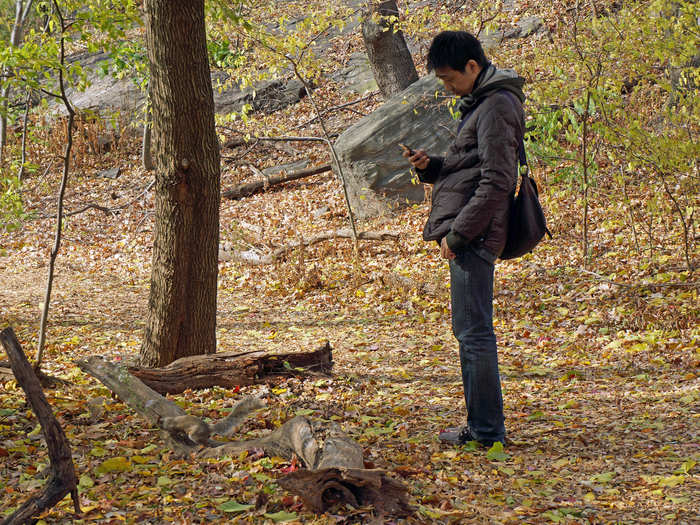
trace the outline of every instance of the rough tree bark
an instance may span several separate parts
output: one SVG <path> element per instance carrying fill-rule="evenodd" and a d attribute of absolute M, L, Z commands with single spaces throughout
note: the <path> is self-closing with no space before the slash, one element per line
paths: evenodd
<path fill-rule="evenodd" d="M 386 99 L 399 92 L 418 80 L 418 75 L 402 31 L 394 31 L 394 24 L 388 17 L 398 17 L 398 9 L 396 0 L 381 1 L 369 0 L 368 9 L 365 13 L 362 25 L 363 38 L 375 79 L 382 94 Z"/>
<path fill-rule="evenodd" d="M 143 366 L 165 366 L 180 357 L 215 353 L 215 340 L 219 217 L 220 169 L 219 146 L 215 132 L 213 95 L 206 46 L 204 0 L 146 0 L 147 39 L 150 68 L 150 81 L 156 177 L 156 220 L 148 314 L 140 357 Z"/>
<path fill-rule="evenodd" d="M 148 89 L 147 87 L 146 101 L 144 112 L 144 126 L 142 136 L 142 155 L 141 153 L 142 166 L 145 171 L 153 171 L 154 166 L 151 147 L 152 145 L 151 137 L 152 133 L 151 108 L 151 96 L 150 83 Z"/>
<path fill-rule="evenodd" d="M 0 525 L 11 525 L 35 522 L 32 517 L 54 506 L 68 494 L 72 495 L 75 512 L 80 513 L 77 486 L 77 480 L 72 459 L 70 446 L 63 430 L 54 416 L 44 394 L 40 383 L 20 345 L 13 330 L 8 328 L 0 332 L 0 341 L 4 347 L 10 360 L 13 372 L 19 384 L 25 392 L 28 400 L 40 423 L 47 446 L 50 462 L 50 478 L 41 494 L 30 498 L 14 512 L 1 521 Z"/>

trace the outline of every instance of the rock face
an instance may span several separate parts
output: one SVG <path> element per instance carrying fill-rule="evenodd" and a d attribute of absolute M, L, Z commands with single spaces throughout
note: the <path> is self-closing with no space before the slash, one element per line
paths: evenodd
<path fill-rule="evenodd" d="M 398 205 L 422 201 L 425 195 L 423 185 L 413 181 L 409 162 L 403 157 L 398 142 L 403 143 L 414 149 L 423 149 L 430 154 L 441 155 L 447 148 L 453 137 L 457 124 L 451 117 L 448 107 L 450 98 L 433 74 L 422 78 L 389 100 L 378 109 L 349 128 L 337 140 L 335 145 L 348 186 L 349 199 L 354 212 L 361 218 L 383 213 Z"/>
<path fill-rule="evenodd" d="M 67 90 L 68 97 L 76 108 L 84 111 L 89 110 L 104 116 L 117 112 L 134 120 L 141 120 L 145 96 L 133 81 L 127 78 L 119 79 L 100 73 L 104 65 L 108 66 L 111 60 L 107 53 L 87 53 L 72 57 L 71 61 L 79 61 L 86 72 L 90 85 L 85 91 Z M 274 79 L 263 82 L 254 88 L 239 89 L 235 83 L 229 86 L 227 74 L 216 70 L 212 74 L 215 110 L 219 115 L 241 110 L 248 103 L 253 110 L 269 113 L 282 109 L 299 101 L 305 94 L 302 83 L 295 78 L 290 80 Z M 63 111 L 62 106 L 57 106 L 59 111 Z"/>
<path fill-rule="evenodd" d="M 331 74 L 331 78 L 340 84 L 342 90 L 345 92 L 361 94 L 379 89 L 378 88 L 368 59 L 366 53 L 353 53 L 350 57 L 346 67 Z"/>
<path fill-rule="evenodd" d="M 134 82 L 127 78 L 123 79 L 116 79 L 109 75 L 105 75 L 100 72 L 103 66 L 111 62 L 110 57 L 105 53 L 86 53 L 69 57 L 68 62 L 79 62 L 85 71 L 90 84 L 88 88 L 83 91 L 67 88 L 66 93 L 73 106 L 77 109 L 85 111 L 91 111 L 106 116 L 115 111 L 119 111 L 126 115 L 133 114 L 134 118 L 139 118 L 141 114 L 138 109 L 142 108 L 144 101 L 144 95 Z M 59 111 L 64 112 L 63 104 L 58 104 Z"/>

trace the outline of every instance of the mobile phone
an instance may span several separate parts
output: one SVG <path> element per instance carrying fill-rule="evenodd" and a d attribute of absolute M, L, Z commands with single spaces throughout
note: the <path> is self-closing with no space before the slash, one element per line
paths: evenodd
<path fill-rule="evenodd" d="M 413 149 L 406 145 L 402 143 L 398 143 L 399 147 L 400 147 L 411 156 L 415 153 Z"/>

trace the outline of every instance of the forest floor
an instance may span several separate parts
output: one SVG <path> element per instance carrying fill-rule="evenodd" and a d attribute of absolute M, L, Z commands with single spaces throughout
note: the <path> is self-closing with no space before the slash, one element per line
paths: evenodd
<path fill-rule="evenodd" d="M 348 239 L 309 247 L 272 266 L 256 267 L 234 262 L 220 263 L 218 337 L 220 350 L 309 350 L 329 339 L 335 362 L 332 377 L 320 379 L 281 378 L 272 385 L 188 392 L 173 397 L 190 412 L 216 419 L 243 394 L 265 395 L 269 405 L 241 430 L 246 437 L 274 427 L 296 414 L 335 420 L 364 447 L 367 461 L 405 482 L 417 512 L 408 522 L 619 522 L 623 523 L 696 522 L 699 490 L 698 393 L 698 289 L 681 287 L 635 288 L 614 285 L 582 270 L 572 213 L 550 217 L 555 236 L 526 258 L 497 264 L 495 313 L 509 441 L 504 455 L 488 454 L 482 447 L 445 447 L 436 440 L 438 430 L 465 420 L 457 347 L 450 330 L 446 266 L 435 247 L 420 240 L 421 226 L 429 208 L 423 203 L 361 225 L 361 229 L 398 231 L 400 241 L 364 242 L 356 259 Z M 71 517 L 68 498 L 45 516 L 45 521 L 187 523 L 233 519 L 256 522 L 286 518 L 308 523 L 362 522 L 370 519 L 371 509 L 339 509 L 331 515 L 313 516 L 274 484 L 288 462 L 251 456 L 202 461 L 182 461 L 163 448 L 159 433 L 77 368 L 73 361 L 88 354 L 130 359 L 138 353 L 148 295 L 153 196 L 151 192 L 116 215 L 92 209 L 68 219 L 57 267 L 49 321 L 45 370 L 70 382 L 46 393 L 70 440 L 81 485 L 82 517 Z M 239 224 L 262 225 L 266 240 L 274 244 L 345 225 L 339 183 L 328 173 L 242 200 L 222 202 L 222 242 L 261 242 Z M 54 220 L 32 220 L 16 233 L 3 234 L 0 267 L 2 326 L 13 326 L 28 354 L 34 353 Z M 21 390 L 11 380 L 0 388 L 0 447 L 3 508 L 10 510 L 45 482 L 40 474 L 47 464 L 46 450 Z M 138 195 L 149 179 L 135 167 L 115 181 L 80 175 L 71 182 L 69 210 L 90 202 L 107 203 L 115 191 L 124 203 Z M 381 284 L 388 271 L 444 287 L 444 296 L 431 297 Z M 635 283 L 619 252 L 599 255 L 589 267 L 613 280 Z M 52 212 L 55 183 L 36 179 L 37 192 L 28 198 L 37 214 Z M 105 472 L 104 461 L 116 457 L 128 458 L 123 471 Z M 231 500 L 254 507 L 228 516 L 220 507 Z M 667 271 L 657 282 L 682 279 L 684 271 Z M 323 205 L 330 211 L 316 219 L 312 212 Z M 235 181 L 227 171 L 224 187 Z"/>
<path fill-rule="evenodd" d="M 538 174 L 553 235 L 527 257 L 497 264 L 494 308 L 509 443 L 502 453 L 468 445 L 456 448 L 439 444 L 436 433 L 465 420 L 457 346 L 451 333 L 447 267 L 434 244 L 420 240 L 428 203 L 404 207 L 382 217 L 360 222 L 359 230 L 399 232 L 399 241 L 361 241 L 357 257 L 349 240 L 339 239 L 295 251 L 267 267 L 226 260 L 219 265 L 217 337 L 220 351 L 268 350 L 272 352 L 314 349 L 328 339 L 333 349 L 334 367 L 330 378 L 279 378 L 269 384 L 231 390 L 216 388 L 170 396 L 190 413 L 218 420 L 242 395 L 263 395 L 269 405 L 246 423 L 237 438 L 257 436 L 298 414 L 335 421 L 364 447 L 367 464 L 386 470 L 406 484 L 416 515 L 395 523 L 698 523 L 700 491 L 700 344 L 697 274 L 690 276 L 676 247 L 660 245 L 654 254 L 638 253 L 630 232 L 614 199 L 598 199 L 591 213 L 592 258 L 584 266 L 580 246 L 580 206 L 564 186 L 546 183 L 547 172 Z M 138 167 L 138 140 L 123 140 L 110 152 L 95 156 L 80 138 L 66 200 L 69 212 L 90 203 L 125 207 L 110 214 L 94 209 L 66 218 L 51 300 L 44 371 L 69 382 L 45 392 L 70 441 L 80 484 L 81 516 L 73 516 L 69 497 L 43 516 L 44 523 L 162 523 L 241 522 L 364 523 L 373 520 L 373 509 L 338 508 L 322 516 L 310 513 L 275 483 L 290 462 L 252 454 L 214 460 L 180 460 L 164 447 L 160 434 L 73 363 L 92 354 L 128 361 L 138 354 L 148 298 L 153 226 L 153 191 L 142 193 L 153 177 Z M 28 177 L 22 198 L 33 217 L 14 232 L 0 233 L 0 329 L 11 325 L 29 356 L 35 352 L 50 249 L 54 240 L 58 162 L 51 170 Z M 347 226 L 340 183 L 328 172 L 238 201 L 221 200 L 221 241 L 240 248 L 274 246 Z M 46 447 L 23 393 L 12 379 L 0 385 L 0 492 L 5 515 L 45 483 Z M 252 148 L 223 152 L 222 189 L 256 178 L 249 164 L 262 168 L 305 158 L 317 165 L 329 161 L 323 148 L 261 143 Z M 383 283 L 391 272 L 438 287 L 437 297 Z M 289 127 L 313 115 L 306 99 L 285 115 Z M 318 88 L 320 100 L 347 101 L 331 85 Z M 95 176 L 100 170 L 119 165 L 123 175 L 114 180 Z M 329 119 L 330 128 L 343 129 L 349 121 L 337 114 Z M 353 108 L 368 113 L 376 103 L 369 100 Z"/>

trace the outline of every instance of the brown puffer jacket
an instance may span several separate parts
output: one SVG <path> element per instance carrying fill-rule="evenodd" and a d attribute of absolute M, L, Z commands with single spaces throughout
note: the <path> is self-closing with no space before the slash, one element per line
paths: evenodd
<path fill-rule="evenodd" d="M 524 97 L 521 87 L 525 81 L 511 70 L 501 70 L 489 65 L 477 80 L 477 86 L 471 94 L 461 99 L 460 110 L 465 117 L 458 134 L 444 157 L 431 157 L 427 170 L 417 171 L 421 182 L 434 184 L 431 211 L 424 229 L 423 239 L 439 241 L 447 235 L 447 243 L 454 253 L 459 253 L 469 246 L 493 263 L 503 250 L 506 240 L 511 197 L 517 182 L 518 150 L 525 128 L 522 104 Z"/>

